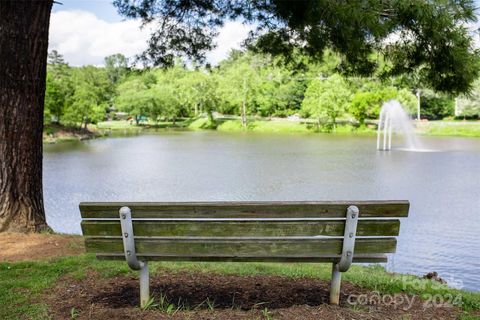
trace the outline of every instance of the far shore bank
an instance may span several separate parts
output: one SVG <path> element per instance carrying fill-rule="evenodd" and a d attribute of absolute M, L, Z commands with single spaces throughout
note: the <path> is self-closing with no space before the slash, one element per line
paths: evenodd
<path fill-rule="evenodd" d="M 365 135 L 376 135 L 376 122 L 370 121 L 361 127 L 347 120 L 340 120 L 334 129 L 331 125 L 318 125 L 312 120 L 292 120 L 277 118 L 252 118 L 248 120 L 246 126 L 242 126 L 242 120 L 234 117 L 228 118 L 217 118 L 214 123 L 207 118 L 200 117 L 195 119 L 184 119 L 174 122 L 144 123 L 136 124 L 130 121 L 106 121 L 91 125 L 86 129 L 82 129 L 55 124 L 46 125 L 44 129 L 43 140 L 46 144 L 74 141 L 78 141 L 108 136 L 111 134 L 136 133 L 152 129 L 179 130 L 215 130 L 223 132 L 253 132 L 264 133 L 303 134 L 308 133 L 312 134 L 319 133 Z M 416 133 L 420 135 L 454 137 L 480 137 L 480 121 L 453 120 L 447 121 L 429 121 L 423 120 L 414 122 Z"/>
<path fill-rule="evenodd" d="M 44 126 L 43 135 L 43 143 L 47 144 L 51 144 L 65 142 L 79 141 L 91 139 L 96 138 L 103 135 L 101 133 L 95 130 L 66 126 L 59 124 L 49 124 Z"/>

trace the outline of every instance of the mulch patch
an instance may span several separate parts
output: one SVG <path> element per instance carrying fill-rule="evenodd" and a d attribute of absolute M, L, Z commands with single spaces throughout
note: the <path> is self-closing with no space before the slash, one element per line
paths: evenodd
<path fill-rule="evenodd" d="M 329 289 L 329 281 L 306 278 L 292 278 L 277 276 L 241 276 L 187 271 L 175 272 L 168 271 L 162 274 L 154 275 L 150 278 L 151 293 L 157 303 L 163 298 L 175 305 L 174 312 L 169 313 L 156 307 L 143 311 L 139 308 L 139 280 L 130 276 L 117 276 L 113 278 L 103 278 L 95 272 L 89 272 L 88 276 L 81 280 L 65 277 L 59 280 L 57 285 L 43 295 L 49 306 L 51 316 L 55 319 L 68 319 L 74 315 L 76 319 L 303 319 L 457 319 L 461 312 L 459 308 L 448 306 L 437 307 L 425 306 L 423 301 L 418 297 L 403 295 L 398 295 L 396 304 L 392 299 L 361 288 L 343 280 L 340 306 L 328 305 Z M 351 296 L 363 296 L 362 304 L 353 305 L 348 301 L 358 301 Z"/>

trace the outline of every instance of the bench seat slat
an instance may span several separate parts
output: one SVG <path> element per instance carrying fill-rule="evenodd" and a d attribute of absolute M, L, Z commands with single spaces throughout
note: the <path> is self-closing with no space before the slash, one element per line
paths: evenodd
<path fill-rule="evenodd" d="M 360 217 L 404 217 L 408 216 L 409 201 L 350 201 L 296 202 L 172 202 L 150 202 L 146 203 L 132 202 L 115 203 L 111 202 L 86 202 L 80 203 L 81 218 L 117 218 L 119 209 L 123 206 L 128 206 L 132 211 L 132 218 L 197 218 L 201 217 L 222 218 L 252 218 L 256 217 L 271 218 L 307 218 L 311 217 L 336 218 L 345 217 L 345 213 L 348 206 L 355 205 L 360 209 Z"/>
<path fill-rule="evenodd" d="M 277 257 L 273 256 L 261 257 L 260 256 L 254 257 L 235 257 L 227 256 L 223 257 L 217 256 L 169 256 L 158 254 L 140 255 L 136 256 L 141 260 L 156 261 L 186 261 L 209 262 L 297 262 L 330 263 L 338 261 L 340 259 L 340 255 L 319 255 L 315 257 Z M 383 263 L 388 261 L 387 255 L 383 254 L 355 254 L 353 258 L 353 263 Z M 101 260 L 120 260 L 124 262 L 125 258 L 124 254 L 98 254 L 97 258 Z"/>
<path fill-rule="evenodd" d="M 343 236 L 345 224 L 345 220 L 299 221 L 178 221 L 133 221 L 133 228 L 135 236 L 159 236 L 170 237 L 193 236 L 205 236 L 216 237 L 229 236 L 233 237 L 238 236 L 278 237 L 287 236 L 314 236 L 318 235 L 331 236 Z M 396 219 L 394 220 L 359 220 L 356 236 L 397 236 L 399 232 L 400 221 Z M 119 221 L 92 221 L 86 220 L 81 222 L 83 236 L 121 236 L 121 226 Z"/>
<path fill-rule="evenodd" d="M 245 238 L 230 239 L 214 238 L 194 238 L 144 239 L 135 239 L 135 246 L 137 255 L 159 254 L 170 256 L 186 257 L 190 256 L 247 257 L 251 258 L 260 257 L 284 257 L 313 258 L 327 254 L 340 254 L 342 250 L 343 239 L 307 238 L 292 239 L 284 238 L 277 239 Z M 355 244 L 355 254 L 388 253 L 395 253 L 396 243 L 396 238 L 370 238 L 366 239 L 358 239 Z M 103 239 L 86 237 L 85 242 L 87 252 L 99 254 L 123 254 L 123 244 L 122 239 Z"/>

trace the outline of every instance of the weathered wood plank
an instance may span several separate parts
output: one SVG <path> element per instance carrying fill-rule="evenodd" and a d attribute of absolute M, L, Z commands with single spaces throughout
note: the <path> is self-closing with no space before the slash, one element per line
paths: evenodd
<path fill-rule="evenodd" d="M 132 208 L 132 218 L 198 218 L 202 217 L 215 218 L 253 218 L 257 217 L 272 218 L 313 218 L 317 217 L 326 218 L 334 218 L 345 217 L 347 206 L 356 205 L 360 211 L 360 217 L 408 217 L 409 202 L 402 200 L 398 201 L 334 201 L 312 202 L 200 202 L 148 202 L 144 203 L 134 202 L 86 202 L 80 203 L 80 210 L 83 218 L 117 218 L 119 209 L 124 205 Z"/>
<path fill-rule="evenodd" d="M 316 257 L 328 254 L 341 254 L 343 239 L 310 238 L 285 238 L 281 239 L 271 238 L 144 238 L 135 238 L 135 244 L 137 255 L 159 255 L 177 257 L 201 256 L 233 258 L 240 257 L 281 257 L 300 258 Z M 355 240 L 355 254 L 390 253 L 396 252 L 396 238 L 366 238 Z M 121 237 L 115 239 L 87 238 L 85 240 L 86 251 L 100 254 L 123 254 L 123 243 Z"/>
<path fill-rule="evenodd" d="M 214 221 L 184 221 L 180 220 L 172 221 L 138 221 L 133 221 L 134 234 L 137 236 L 154 236 L 173 237 L 196 236 L 224 237 L 222 236 L 239 237 L 275 237 L 298 236 L 315 236 L 319 235 L 330 236 L 343 236 L 344 231 L 345 221 L 339 220 L 331 220 L 313 221 L 309 220 L 287 221 Z M 399 232 L 400 221 L 396 219 L 392 220 L 360 220 L 357 229 L 357 236 L 397 236 Z M 81 222 L 82 230 L 84 236 L 121 236 L 121 226 L 119 221 L 97 221 L 85 220 Z"/>
<path fill-rule="evenodd" d="M 158 261 L 185 261 L 208 262 L 287 262 L 291 263 L 300 262 L 304 263 L 307 262 L 315 263 L 324 262 L 338 262 L 340 255 L 321 255 L 314 257 L 277 257 L 273 256 L 267 257 L 228 257 L 206 256 L 188 256 L 184 257 L 180 256 L 175 256 L 155 255 L 151 254 L 149 255 L 138 255 L 139 260 Z M 388 261 L 387 255 L 383 254 L 367 254 L 363 255 L 357 254 L 353 257 L 353 263 L 384 263 Z M 101 260 L 116 260 L 125 261 L 125 256 L 122 254 L 106 254 L 102 255 L 97 255 L 97 258 Z"/>

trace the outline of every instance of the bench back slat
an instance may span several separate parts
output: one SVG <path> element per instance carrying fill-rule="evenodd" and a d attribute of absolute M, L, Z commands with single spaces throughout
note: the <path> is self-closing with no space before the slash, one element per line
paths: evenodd
<path fill-rule="evenodd" d="M 212 238 L 135 238 L 135 247 L 138 255 L 148 255 L 153 254 L 167 256 L 192 256 L 239 257 L 291 257 L 314 258 L 325 254 L 340 255 L 342 250 L 343 239 L 329 239 L 308 237 L 308 238 Z M 396 238 L 369 238 L 367 239 L 358 239 L 355 244 L 355 253 L 361 254 L 380 253 L 394 253 L 396 246 Z M 86 248 L 98 254 L 123 254 L 123 243 L 121 237 L 115 238 L 86 238 Z"/>
<path fill-rule="evenodd" d="M 319 236 L 343 236 L 345 224 L 345 220 L 289 220 L 285 221 L 271 220 L 234 220 L 230 221 L 208 220 L 187 220 L 147 221 L 137 220 L 132 222 L 135 236 L 157 236 L 170 237 L 201 236 L 220 237 L 228 236 L 235 237 L 254 237 Z M 360 220 L 357 227 L 357 236 L 397 236 L 399 232 L 400 222 L 397 218 L 388 220 Z M 121 236 L 121 226 L 119 221 L 92 221 L 86 220 L 81 223 L 82 231 L 85 236 Z"/>
<path fill-rule="evenodd" d="M 348 206 L 355 205 L 359 208 L 362 217 L 404 217 L 408 215 L 409 201 L 354 201 L 290 202 L 280 202 L 178 202 L 142 203 L 136 202 L 114 203 L 89 203 L 85 202 L 80 204 L 81 218 L 118 218 L 118 211 L 123 206 L 128 206 L 132 211 L 132 218 L 239 218 L 340 218 L 345 217 L 345 213 Z"/>

